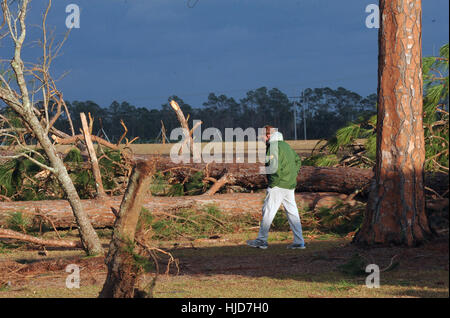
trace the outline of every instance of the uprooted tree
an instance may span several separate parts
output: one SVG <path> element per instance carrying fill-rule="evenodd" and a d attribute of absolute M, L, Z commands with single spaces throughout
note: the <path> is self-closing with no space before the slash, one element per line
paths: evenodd
<path fill-rule="evenodd" d="M 102 248 L 97 234 L 91 224 L 84 210 L 77 192 L 70 177 L 49 136 L 56 121 L 64 110 L 69 116 L 62 94 L 58 89 L 50 73 L 50 65 L 59 52 L 64 41 L 54 48 L 54 42 L 47 39 L 47 32 L 46 19 L 52 3 L 50 0 L 44 15 L 42 25 L 43 35 L 40 43 L 43 53 L 39 63 L 25 63 L 22 59 L 22 51 L 25 42 L 27 27 L 25 22 L 30 0 L 22 0 L 11 3 L 6 0 L 1 1 L 3 17 L 3 22 L 1 30 L 7 30 L 0 37 L 3 46 L 7 40 L 12 41 L 13 53 L 9 67 L 0 74 L 0 99 L 13 110 L 21 122 L 23 128 L 19 128 L 4 117 L 4 122 L 7 126 L 2 129 L 2 135 L 10 138 L 23 151 L 6 158 L 25 157 L 44 169 L 48 170 L 55 175 L 64 191 L 73 211 L 78 226 L 82 244 L 87 254 L 92 255 L 102 253 Z M 36 140 L 43 149 L 45 156 L 28 145 L 26 141 L 31 139 Z M 12 6 L 17 6 L 17 12 L 11 12 Z M 23 129 L 28 133 L 28 138 L 24 138 Z M 33 102 L 37 98 L 42 100 L 38 103 Z"/>

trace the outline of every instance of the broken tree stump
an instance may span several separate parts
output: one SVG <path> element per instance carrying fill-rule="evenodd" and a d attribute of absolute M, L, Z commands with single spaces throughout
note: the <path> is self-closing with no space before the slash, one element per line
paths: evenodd
<path fill-rule="evenodd" d="M 92 167 L 92 171 L 95 181 L 97 196 L 100 200 L 106 197 L 106 193 L 105 193 L 102 180 L 98 161 L 97 157 L 92 141 L 91 136 L 91 132 L 84 113 L 80 113 L 80 116 L 82 125 L 82 129 L 84 137 L 91 163 Z M 92 126 L 92 120 L 91 123 Z"/>
<path fill-rule="evenodd" d="M 127 189 L 123 197 L 117 217 L 115 221 L 113 234 L 109 248 L 108 254 L 105 261 L 107 265 L 108 269 L 107 277 L 102 290 L 99 295 L 100 298 L 133 298 L 138 270 L 134 262 L 133 255 L 129 252 L 135 248 L 129 244 L 134 244 L 136 228 L 144 200 L 146 195 L 149 190 L 150 181 L 154 172 L 154 167 L 153 163 L 147 162 L 138 162 L 133 169 L 128 185 Z"/>

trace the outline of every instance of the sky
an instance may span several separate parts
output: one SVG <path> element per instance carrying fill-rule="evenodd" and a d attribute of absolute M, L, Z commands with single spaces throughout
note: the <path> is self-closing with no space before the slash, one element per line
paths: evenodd
<path fill-rule="evenodd" d="M 333 88 L 341 86 L 365 96 L 376 92 L 377 82 L 378 30 L 366 28 L 366 6 L 373 3 L 378 4 L 377 0 L 108 0 L 54 0 L 47 23 L 54 32 L 56 40 L 61 40 L 66 32 L 67 6 L 74 3 L 80 7 L 80 28 L 72 29 L 59 57 L 52 63 L 53 78 L 64 77 L 57 82 L 66 100 L 91 100 L 106 108 L 115 100 L 119 102 L 126 101 L 138 107 L 159 108 L 172 95 L 176 95 L 194 107 L 201 107 L 209 93 L 224 94 L 237 100 L 244 97 L 246 92 L 263 86 L 280 89 L 289 96 L 298 96 L 303 89 L 327 86 Z M 449 0 L 423 0 L 423 56 L 430 56 L 449 40 Z M 29 28 L 24 56 L 29 61 L 36 61 L 40 53 L 34 41 L 41 37 L 39 26 L 46 1 L 33 0 L 28 15 Z M 0 44 L 1 59 L 12 55 L 6 42 Z"/>

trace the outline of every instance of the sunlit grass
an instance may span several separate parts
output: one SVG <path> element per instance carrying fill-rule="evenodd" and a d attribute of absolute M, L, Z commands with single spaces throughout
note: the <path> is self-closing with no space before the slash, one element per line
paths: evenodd
<path fill-rule="evenodd" d="M 163 248 L 172 253 L 174 257 L 186 263 L 197 260 L 197 267 L 204 258 L 205 263 L 194 272 L 188 272 L 181 270 L 179 274 L 159 275 L 153 295 L 158 298 L 195 298 L 199 297 L 256 298 L 291 298 L 342 297 L 384 298 L 399 297 L 449 297 L 448 269 L 439 265 L 421 269 L 404 267 L 392 271 L 380 273 L 380 288 L 368 288 L 365 284 L 365 276 L 351 276 L 339 271 L 336 266 L 343 263 L 327 256 L 328 251 L 336 251 L 348 245 L 351 239 L 330 234 L 324 235 L 306 231 L 304 234 L 307 245 L 307 250 L 287 250 L 286 246 L 292 241 L 292 233 L 287 231 L 270 231 L 269 249 L 263 250 L 248 247 L 244 241 L 256 238 L 257 229 L 240 233 L 222 234 L 214 239 L 200 238 L 194 240 L 176 239 L 165 241 L 153 241 L 153 245 Z M 69 289 L 65 287 L 65 281 L 68 274 L 64 270 L 35 273 L 19 285 L 13 279 L 10 286 L 3 286 L 0 290 L 0 297 L 59 297 L 63 298 L 80 297 L 97 297 L 103 285 L 107 268 L 99 269 L 92 272 L 81 270 L 81 285 L 79 289 Z M 48 250 L 48 257 L 39 256 L 36 249 L 29 249 L 24 246 L 2 244 L 2 250 L 7 252 L 0 253 L 0 261 L 33 262 L 41 260 L 69 260 L 73 258 L 86 259 L 82 250 Z M 227 267 L 239 267 L 241 257 L 250 260 L 254 257 L 258 263 L 254 264 L 257 270 L 242 271 L 236 270 L 226 271 Z M 285 265 L 286 270 L 282 271 L 283 265 L 276 267 L 264 263 L 265 256 L 273 259 L 280 258 L 298 260 Z M 217 267 L 223 265 L 215 261 L 216 257 L 229 262 L 221 272 Z M 106 244 L 110 241 L 106 232 L 101 241 Z M 264 266 L 272 266 L 268 272 L 260 271 Z M 64 233 L 69 237 L 77 233 Z M 304 270 L 297 266 L 305 266 Z"/>

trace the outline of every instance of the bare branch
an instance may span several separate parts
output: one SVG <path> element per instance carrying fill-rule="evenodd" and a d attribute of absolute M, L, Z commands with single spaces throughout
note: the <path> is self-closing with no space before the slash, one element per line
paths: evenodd
<path fill-rule="evenodd" d="M 123 128 L 124 128 L 124 132 L 120 138 L 119 139 L 117 143 L 117 146 L 119 146 L 123 139 L 126 135 L 128 131 L 128 130 L 122 119 L 121 118 L 120 122 Z"/>
<path fill-rule="evenodd" d="M 80 242 L 70 241 L 59 240 L 47 239 L 39 238 L 34 236 L 28 235 L 22 233 L 7 229 L 0 229 L 0 238 L 6 238 L 29 242 L 39 245 L 48 246 L 58 247 L 77 248 L 81 248 L 82 246 Z"/>
<path fill-rule="evenodd" d="M 43 32 L 43 59 L 41 65 L 26 66 L 22 60 L 21 53 L 26 35 L 26 29 L 25 18 L 30 0 L 24 0 L 16 1 L 19 10 L 16 18 L 11 15 L 9 0 L 0 0 L 3 11 L 3 15 L 13 42 L 14 54 L 10 64 L 15 76 L 14 86 L 18 87 L 17 91 L 12 89 L 9 85 L 0 85 L 0 98 L 19 115 L 27 130 L 34 135 L 47 156 L 52 168 L 33 158 L 29 153 L 39 154 L 34 150 L 25 146 L 25 142 L 18 137 L 8 132 L 2 134 L 11 138 L 22 148 L 27 151 L 7 158 L 13 158 L 26 157 L 42 168 L 54 173 L 65 192 L 72 208 L 79 230 L 83 247 L 88 255 L 100 254 L 103 250 L 99 238 L 85 212 L 77 192 L 62 160 L 59 156 L 47 133 L 51 132 L 63 138 L 69 137 L 68 135 L 52 127 L 60 115 L 62 105 L 67 109 L 63 102 L 62 95 L 58 92 L 49 72 L 49 68 L 53 57 L 52 53 L 53 39 L 49 41 L 47 35 L 46 19 L 51 6 L 52 1 L 50 0 L 44 15 L 42 24 Z M 30 75 L 39 82 L 39 89 L 30 91 L 27 86 L 27 79 Z M 42 92 L 43 98 L 43 109 L 39 109 L 34 103 L 34 95 L 38 92 Z M 56 113 L 50 120 L 49 107 L 54 111 L 56 105 Z M 9 84 L 6 80 L 2 77 L 0 84 Z M 68 118 L 70 118 L 69 112 L 67 110 Z"/>
<path fill-rule="evenodd" d="M 42 168 L 50 171 L 54 174 L 56 170 L 55 169 L 44 164 L 43 164 L 32 157 L 25 153 L 19 153 L 21 154 L 10 156 L 2 156 L 2 158 L 9 159 L 17 159 L 23 157 L 27 158 L 28 159 L 34 163 Z"/>

